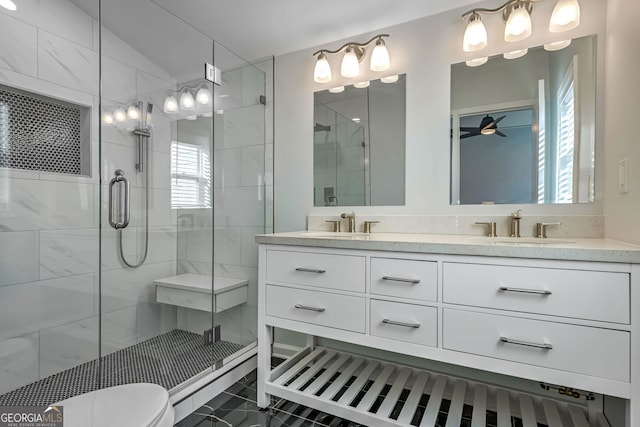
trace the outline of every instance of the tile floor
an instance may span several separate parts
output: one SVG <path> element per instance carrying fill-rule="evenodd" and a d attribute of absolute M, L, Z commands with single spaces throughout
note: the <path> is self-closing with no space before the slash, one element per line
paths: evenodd
<path fill-rule="evenodd" d="M 356 427 L 361 425 L 326 414 L 314 409 L 305 407 L 285 400 L 276 401 L 268 410 L 261 410 L 256 403 L 256 371 L 253 372 L 235 384 L 218 396 L 177 424 L 177 427 L 301 427 L 305 426 L 322 427 Z"/>

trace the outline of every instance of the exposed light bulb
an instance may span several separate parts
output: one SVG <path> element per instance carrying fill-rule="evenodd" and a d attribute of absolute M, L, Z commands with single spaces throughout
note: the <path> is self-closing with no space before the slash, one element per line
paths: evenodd
<path fill-rule="evenodd" d="M 330 88 L 329 91 L 331 93 L 340 93 L 344 92 L 345 88 L 344 86 L 336 86 L 338 87 Z"/>
<path fill-rule="evenodd" d="M 382 83 L 394 83 L 398 81 L 399 77 L 398 75 L 393 75 L 389 76 L 383 77 L 380 79 Z"/>
<path fill-rule="evenodd" d="M 112 113 L 108 112 L 107 112 L 103 114 L 103 123 L 107 125 L 112 125 L 114 122 L 114 117 Z"/>
<path fill-rule="evenodd" d="M 6 9 L 11 11 L 15 11 L 17 8 L 16 4 L 11 0 L 0 0 L 0 7 L 2 7 Z"/>
<path fill-rule="evenodd" d="M 178 112 L 178 103 L 174 95 L 168 95 L 165 99 L 163 109 L 165 113 L 170 114 L 174 114 Z"/>
<path fill-rule="evenodd" d="M 515 50 L 513 51 L 504 53 L 503 56 L 506 59 L 516 59 L 521 57 L 527 54 L 528 52 L 528 47 L 524 49 Z"/>
<path fill-rule="evenodd" d="M 362 82 L 358 82 L 353 84 L 354 87 L 357 88 L 365 88 L 369 87 L 370 83 L 369 81 L 364 81 Z"/>
<path fill-rule="evenodd" d="M 532 32 L 532 26 L 531 19 L 526 7 L 521 3 L 517 3 L 511 12 L 505 26 L 504 39 L 508 42 L 515 42 L 523 40 L 529 37 Z"/>
<path fill-rule="evenodd" d="M 123 108 L 117 108 L 116 110 L 115 108 L 113 115 L 115 119 L 115 121 L 119 122 L 123 122 L 126 121 L 127 117 L 127 115 L 124 110 Z"/>
<path fill-rule="evenodd" d="M 488 61 L 488 57 L 484 57 L 480 58 L 469 60 L 466 61 L 466 65 L 470 67 L 476 67 L 484 64 Z"/>
<path fill-rule="evenodd" d="M 371 71 L 384 71 L 390 68 L 390 59 L 389 54 L 384 41 L 382 38 L 378 38 L 378 39 L 374 48 L 371 55 L 370 66 Z"/>
<path fill-rule="evenodd" d="M 129 119 L 135 120 L 139 120 L 140 118 L 140 110 L 137 106 L 133 105 L 128 107 L 127 111 L 127 115 Z"/>
<path fill-rule="evenodd" d="M 577 27 L 580 23 L 580 7 L 577 0 L 559 0 L 555 6 L 550 20 L 549 27 L 549 32 L 561 32 L 570 30 Z"/>
<path fill-rule="evenodd" d="M 353 48 L 350 46 L 348 46 L 342 61 L 341 68 L 341 75 L 348 78 L 352 77 L 356 77 L 359 73 L 359 62 L 355 52 Z"/>
<path fill-rule="evenodd" d="M 188 89 L 185 89 L 181 95 L 180 98 L 180 107 L 185 110 L 193 110 L 195 105 L 195 101 L 193 96 Z"/>
<path fill-rule="evenodd" d="M 547 51 L 557 51 L 563 49 L 567 47 L 573 42 L 570 38 L 569 40 L 565 40 L 546 44 L 544 45 L 544 49 Z"/>
<path fill-rule="evenodd" d="M 487 46 L 487 32 L 485 26 L 481 20 L 480 15 L 474 12 L 469 19 L 469 22 L 466 28 L 463 40 L 463 50 L 466 52 L 472 52 L 480 50 Z"/>
<path fill-rule="evenodd" d="M 208 105 L 211 101 L 211 97 L 210 93 L 208 89 L 204 87 L 203 87 L 198 90 L 196 97 L 196 100 L 198 104 L 203 105 Z"/>

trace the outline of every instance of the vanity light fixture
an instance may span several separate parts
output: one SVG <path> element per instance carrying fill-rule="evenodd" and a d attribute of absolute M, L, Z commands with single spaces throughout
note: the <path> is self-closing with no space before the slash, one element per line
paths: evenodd
<path fill-rule="evenodd" d="M 470 67 L 475 67 L 480 66 L 484 64 L 488 61 L 488 57 L 480 57 L 482 58 L 478 58 L 466 61 L 466 65 Z"/>
<path fill-rule="evenodd" d="M 487 46 L 487 33 L 486 28 L 482 21 L 480 16 L 477 12 L 473 12 L 470 17 L 464 34 L 463 45 L 463 50 L 466 52 L 472 52 L 480 50 Z"/>
<path fill-rule="evenodd" d="M 139 120 L 140 118 L 140 109 L 135 105 L 130 105 L 127 110 L 127 115 L 129 119 L 134 120 Z"/>
<path fill-rule="evenodd" d="M 380 79 L 382 83 L 394 83 L 398 81 L 399 77 L 398 75 L 393 75 L 389 76 L 383 77 Z"/>
<path fill-rule="evenodd" d="M 196 96 L 196 100 L 197 104 L 202 105 L 209 105 L 211 101 L 211 94 L 207 87 L 203 85 L 198 89 Z"/>
<path fill-rule="evenodd" d="M 463 39 L 463 51 L 472 52 L 479 51 L 487 46 L 487 34 L 485 26 L 481 19 L 481 14 L 492 14 L 501 13 L 505 23 L 504 38 L 505 42 L 517 42 L 527 39 L 532 33 L 531 14 L 533 10 L 533 4 L 544 0 L 510 0 L 495 9 L 477 8 L 468 11 L 462 15 L 463 19 L 469 16 Z M 577 27 L 580 22 L 580 9 L 578 0 L 558 0 L 549 21 L 549 31 L 553 33 L 567 31 Z"/>
<path fill-rule="evenodd" d="M 577 0 L 559 0 L 554 9 L 550 20 L 549 29 L 550 32 L 562 32 L 570 30 L 577 27 L 580 22 L 580 7 Z"/>
<path fill-rule="evenodd" d="M 164 102 L 163 109 L 166 114 L 174 114 L 178 113 L 179 109 L 178 103 L 176 98 L 174 95 L 170 94 L 165 98 Z"/>
<path fill-rule="evenodd" d="M 340 93 L 344 92 L 345 88 L 344 86 L 336 86 L 338 87 L 330 88 L 329 91 L 331 93 Z"/>
<path fill-rule="evenodd" d="M 11 0 L 0 0 L 0 7 L 2 7 L 8 10 L 13 11 L 17 10 L 17 7 L 15 3 Z"/>
<path fill-rule="evenodd" d="M 557 51 L 569 46 L 572 42 L 571 38 L 570 40 L 566 40 L 545 44 L 543 48 L 547 51 Z"/>
<path fill-rule="evenodd" d="M 195 105 L 195 101 L 193 96 L 190 91 L 189 88 L 185 87 L 182 92 L 180 96 L 180 108 L 187 111 L 191 111 L 193 110 Z"/>
<path fill-rule="evenodd" d="M 114 118 L 116 122 L 125 122 L 127 118 L 127 114 L 126 114 L 124 109 L 119 107 L 114 110 L 113 115 Z"/>
<path fill-rule="evenodd" d="M 359 64 L 366 55 L 366 47 L 370 44 L 375 41 L 375 46 L 372 52 L 370 60 L 370 69 L 375 72 L 382 71 L 386 71 L 390 66 L 390 61 L 389 54 L 383 37 L 389 37 L 389 34 L 378 34 L 365 43 L 349 42 L 345 44 L 336 50 L 321 49 L 313 54 L 313 56 L 318 56 L 314 70 L 314 81 L 318 83 L 327 83 L 331 81 L 332 75 L 330 65 L 326 54 L 334 54 L 344 51 L 344 55 L 341 64 L 341 76 L 349 78 L 359 76 Z"/>
<path fill-rule="evenodd" d="M 516 59 L 521 57 L 527 54 L 528 52 L 528 48 L 524 48 L 524 49 L 515 50 L 510 52 L 505 52 L 502 56 L 506 59 Z"/>
<path fill-rule="evenodd" d="M 369 81 L 364 81 L 362 82 L 354 83 L 353 86 L 360 89 L 369 87 L 370 83 Z"/>
<path fill-rule="evenodd" d="M 107 112 L 103 114 L 103 123 L 107 125 L 110 125 L 114 124 L 114 117 L 112 113 L 111 112 Z"/>

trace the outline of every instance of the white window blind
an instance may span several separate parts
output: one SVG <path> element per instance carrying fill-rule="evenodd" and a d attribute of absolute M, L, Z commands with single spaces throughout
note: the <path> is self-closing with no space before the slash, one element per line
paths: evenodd
<path fill-rule="evenodd" d="M 198 145 L 173 141 L 171 147 L 171 205 L 173 209 L 182 208 L 211 208 L 211 167 L 208 149 Z"/>
<path fill-rule="evenodd" d="M 574 159 L 575 116 L 574 93 L 574 81 L 571 79 L 560 99 L 558 115 L 559 117 L 559 123 L 557 153 L 557 174 L 556 203 L 573 203 L 573 181 Z M 568 74 L 573 76 L 573 72 Z"/>

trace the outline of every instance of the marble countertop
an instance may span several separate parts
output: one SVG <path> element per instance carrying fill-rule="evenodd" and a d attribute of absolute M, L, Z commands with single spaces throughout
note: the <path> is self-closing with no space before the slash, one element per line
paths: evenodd
<path fill-rule="evenodd" d="M 609 239 L 567 238 L 557 239 L 551 238 L 545 239 L 529 238 L 491 237 L 460 235 L 397 233 L 336 233 L 320 231 L 302 231 L 271 234 L 256 235 L 256 243 L 283 245 L 348 249 L 375 250 L 406 252 L 523 258 L 550 259 L 627 263 L 640 263 L 640 246 Z"/>

